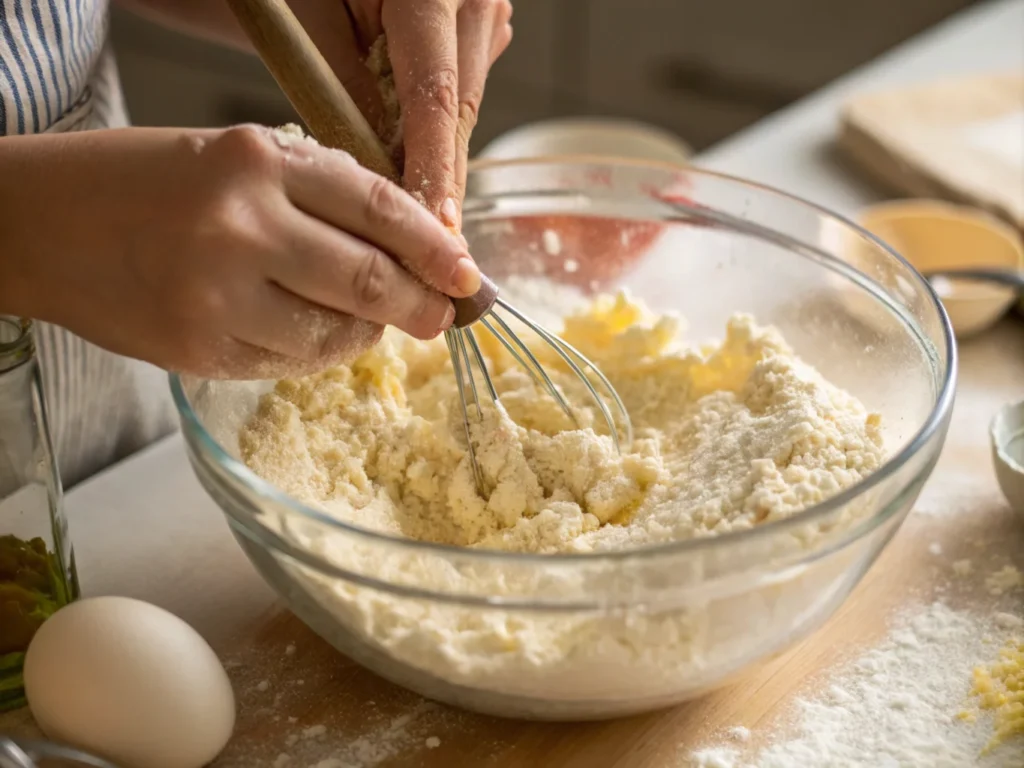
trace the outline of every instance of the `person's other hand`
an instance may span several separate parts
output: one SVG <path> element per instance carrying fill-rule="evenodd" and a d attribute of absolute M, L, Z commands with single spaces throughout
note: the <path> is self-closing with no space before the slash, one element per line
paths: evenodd
<path fill-rule="evenodd" d="M 386 36 L 403 123 L 404 139 L 404 182 L 406 189 L 423 199 L 430 211 L 441 216 L 447 225 L 459 226 L 465 186 L 470 134 L 475 126 L 489 69 L 512 40 L 512 6 L 509 0 L 343 0 L 292 0 L 296 13 L 372 124 L 379 125 L 383 111 L 375 79 L 362 63 L 369 49 L 382 34 Z"/>
<path fill-rule="evenodd" d="M 220 378 L 273 378 L 310 373 L 351 358 L 379 340 L 383 325 L 393 325 L 420 339 L 432 338 L 450 325 L 454 311 L 448 296 L 470 296 L 479 288 L 479 273 L 462 243 L 408 193 L 358 165 L 350 156 L 302 139 L 288 139 L 256 126 L 222 130 L 134 129 L 0 139 L 0 171 L 11 194 L 0 190 L 0 247 L 4 254 L 0 309 L 58 323 L 102 347 L 173 370 Z"/>

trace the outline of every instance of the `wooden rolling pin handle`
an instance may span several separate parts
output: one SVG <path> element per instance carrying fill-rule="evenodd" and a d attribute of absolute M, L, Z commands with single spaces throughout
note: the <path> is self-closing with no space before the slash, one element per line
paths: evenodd
<path fill-rule="evenodd" d="M 365 167 L 398 183 L 401 177 L 381 141 L 284 0 L 228 0 L 229 6 L 266 66 L 318 142 L 325 146 L 346 151 Z"/>

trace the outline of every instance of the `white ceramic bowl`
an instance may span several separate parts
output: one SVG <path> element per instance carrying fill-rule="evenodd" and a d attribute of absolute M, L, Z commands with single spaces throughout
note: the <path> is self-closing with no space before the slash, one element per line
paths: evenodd
<path fill-rule="evenodd" d="M 481 158 L 491 160 L 510 160 L 550 156 L 588 155 L 658 161 L 679 164 L 686 163 L 692 154 L 691 148 L 680 138 L 665 130 L 636 121 L 613 118 L 582 117 L 539 121 L 511 130 L 489 143 L 480 154 Z"/>
<path fill-rule="evenodd" d="M 994 463 L 999 484 L 1012 509 L 1024 516 L 1024 400 L 1004 406 L 992 420 L 990 431 Z"/>

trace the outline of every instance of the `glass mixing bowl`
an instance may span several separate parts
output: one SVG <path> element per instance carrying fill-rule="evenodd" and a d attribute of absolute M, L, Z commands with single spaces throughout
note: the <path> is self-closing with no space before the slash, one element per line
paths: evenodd
<path fill-rule="evenodd" d="M 869 478 L 797 516 L 744 531 L 631 551 L 595 554 L 535 555 L 458 548 L 404 539 L 347 525 L 284 494 L 255 475 L 239 459 L 238 433 L 273 382 L 223 382 L 171 376 L 191 463 L 201 483 L 220 506 L 247 556 L 299 617 L 340 651 L 394 683 L 460 707 L 503 716 L 568 720 L 607 718 L 669 706 L 721 685 L 740 670 L 783 650 L 822 624 L 849 594 L 904 519 L 937 460 L 950 418 L 955 377 L 955 348 L 949 322 L 928 284 L 896 254 L 856 226 L 801 200 L 748 182 L 687 168 L 609 159 L 560 158 L 478 164 L 471 171 L 463 230 L 477 260 L 502 285 L 529 277 L 590 293 L 624 286 L 656 310 L 676 310 L 688 320 L 688 339 L 720 338 L 730 314 L 743 311 L 779 328 L 801 357 L 882 416 L 890 458 Z"/>

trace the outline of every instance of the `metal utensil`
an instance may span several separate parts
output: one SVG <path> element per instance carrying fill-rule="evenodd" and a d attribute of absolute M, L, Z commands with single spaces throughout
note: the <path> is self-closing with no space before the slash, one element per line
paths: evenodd
<path fill-rule="evenodd" d="M 59 760 L 87 768 L 119 768 L 105 760 L 77 749 L 52 742 L 39 740 L 22 740 L 0 735 L 0 768 L 38 768 L 41 760 Z"/>
<path fill-rule="evenodd" d="M 959 269 L 928 271 L 923 276 L 930 281 L 936 278 L 952 280 L 972 280 L 990 282 L 1018 289 L 1024 291 L 1024 270 L 1020 270 L 993 268 L 973 268 L 969 269 Z"/>

